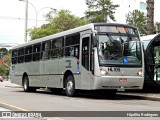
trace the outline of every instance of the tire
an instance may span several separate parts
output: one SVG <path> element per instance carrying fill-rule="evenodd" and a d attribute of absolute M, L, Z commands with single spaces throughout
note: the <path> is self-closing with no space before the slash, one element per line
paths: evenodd
<path fill-rule="evenodd" d="M 66 95 L 70 97 L 76 96 L 75 95 L 76 92 L 75 91 L 75 86 L 74 77 L 71 75 L 67 77 L 65 87 Z"/>
<path fill-rule="evenodd" d="M 29 87 L 29 80 L 27 76 L 24 77 L 23 86 L 24 92 L 35 92 L 36 90 L 37 89 L 33 87 Z"/>

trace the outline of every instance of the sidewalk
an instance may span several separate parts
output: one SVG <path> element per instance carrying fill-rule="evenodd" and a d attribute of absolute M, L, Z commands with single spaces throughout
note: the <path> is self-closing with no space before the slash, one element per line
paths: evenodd
<path fill-rule="evenodd" d="M 5 83 L 5 87 L 20 88 L 22 88 L 22 86 L 12 83 L 11 82 L 10 80 L 6 81 L 5 79 L 3 82 L 4 85 Z"/>
<path fill-rule="evenodd" d="M 116 94 L 118 94 L 124 96 L 131 96 L 131 98 L 134 98 L 139 99 L 137 98 L 145 100 L 157 101 L 160 101 L 160 93 L 136 93 L 132 92 L 134 93 L 130 92 L 129 93 L 127 92 L 121 92 L 123 93 L 120 92 Z"/>

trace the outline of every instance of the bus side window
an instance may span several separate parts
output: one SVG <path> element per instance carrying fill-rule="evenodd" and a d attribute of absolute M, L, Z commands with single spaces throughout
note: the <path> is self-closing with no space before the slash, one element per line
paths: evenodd
<path fill-rule="evenodd" d="M 63 38 L 59 38 L 55 40 L 52 40 L 52 45 L 51 52 L 51 56 L 52 58 L 63 57 L 64 46 L 63 48 L 64 44 L 64 39 Z"/>
<path fill-rule="evenodd" d="M 46 41 L 48 42 L 43 42 L 42 45 L 42 49 L 41 58 L 42 60 L 47 59 L 51 58 L 50 57 L 50 53 L 51 45 L 51 41 Z"/>
<path fill-rule="evenodd" d="M 71 35 L 66 37 L 65 44 L 65 55 L 66 57 L 70 56 L 75 57 L 78 59 L 79 59 L 79 48 L 80 38 L 80 34 L 78 33 L 74 34 Z"/>
<path fill-rule="evenodd" d="M 24 48 L 20 48 L 18 51 L 18 63 L 23 63 L 24 61 Z"/>
<path fill-rule="evenodd" d="M 88 71 L 89 69 L 89 43 L 90 37 L 85 37 L 87 38 L 83 38 L 82 41 L 82 64 Z"/>
<path fill-rule="evenodd" d="M 40 60 L 40 54 L 41 46 L 41 42 L 40 44 L 34 45 L 33 48 L 33 61 L 37 61 Z"/>
<path fill-rule="evenodd" d="M 12 64 L 16 64 L 17 63 L 17 59 L 18 51 L 17 50 L 13 50 L 12 53 Z"/>

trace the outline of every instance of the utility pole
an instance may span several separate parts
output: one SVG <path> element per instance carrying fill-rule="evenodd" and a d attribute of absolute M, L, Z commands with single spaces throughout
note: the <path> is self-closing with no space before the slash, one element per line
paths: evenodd
<path fill-rule="evenodd" d="M 28 0 L 24 1 L 26 2 L 25 7 L 25 23 L 24 36 L 24 41 L 27 42 L 27 35 L 28 21 Z"/>
<path fill-rule="evenodd" d="M 154 0 L 147 0 L 147 32 L 148 36 L 149 34 L 153 34 L 154 32 Z"/>

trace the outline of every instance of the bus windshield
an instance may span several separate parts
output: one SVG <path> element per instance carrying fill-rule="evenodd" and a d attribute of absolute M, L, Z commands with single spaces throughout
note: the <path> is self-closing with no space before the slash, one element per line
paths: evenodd
<path fill-rule="evenodd" d="M 99 61 L 101 66 L 106 65 L 134 65 L 140 65 L 142 64 L 141 57 L 141 52 L 140 39 L 138 37 L 134 36 L 129 36 L 128 34 L 124 35 L 112 34 L 100 34 L 98 35 L 99 43 L 98 47 Z"/>

